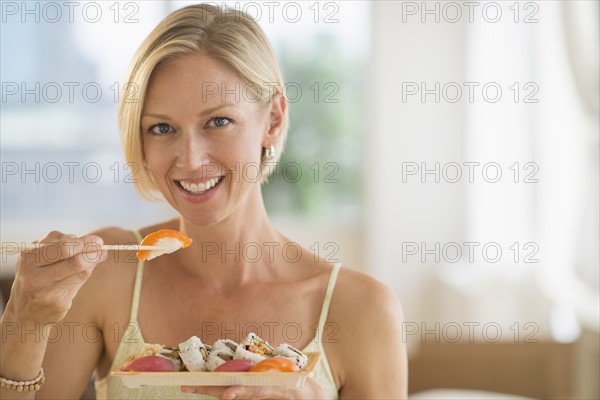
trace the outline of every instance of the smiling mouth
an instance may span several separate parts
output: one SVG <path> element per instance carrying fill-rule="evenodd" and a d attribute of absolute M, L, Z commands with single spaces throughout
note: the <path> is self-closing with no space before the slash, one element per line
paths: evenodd
<path fill-rule="evenodd" d="M 211 179 L 205 182 L 197 183 L 193 183 L 185 181 L 176 181 L 179 187 L 188 192 L 192 194 L 202 194 L 207 192 L 219 184 L 223 180 L 224 176 Z"/>

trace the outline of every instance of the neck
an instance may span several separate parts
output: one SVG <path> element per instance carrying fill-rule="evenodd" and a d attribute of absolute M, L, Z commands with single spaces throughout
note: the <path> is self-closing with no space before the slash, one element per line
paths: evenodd
<path fill-rule="evenodd" d="M 210 226 L 197 226 L 181 217 L 179 221 L 179 229 L 195 241 L 187 250 L 179 252 L 181 265 L 186 268 L 190 275 L 215 288 L 237 288 L 251 282 L 266 281 L 278 273 L 276 265 L 281 265 L 282 258 L 281 248 L 290 241 L 274 229 L 270 222 L 262 200 L 260 192 L 254 197 L 255 201 L 248 200 L 244 206 L 237 209 L 222 221 Z"/>

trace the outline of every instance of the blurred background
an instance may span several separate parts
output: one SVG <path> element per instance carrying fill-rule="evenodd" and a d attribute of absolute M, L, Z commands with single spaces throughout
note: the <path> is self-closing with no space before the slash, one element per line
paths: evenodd
<path fill-rule="evenodd" d="M 393 288 L 404 306 L 405 322 L 401 336 L 409 345 L 411 397 L 418 398 L 498 398 L 498 394 L 535 398 L 600 398 L 599 291 L 599 3 L 595 1 L 479 2 L 345 1 L 283 2 L 218 2 L 247 11 L 263 28 L 280 56 L 292 120 L 286 150 L 272 182 L 263 187 L 268 210 L 278 228 L 321 257 L 373 275 Z M 3 242 L 30 242 L 55 229 L 80 234 L 111 224 L 132 229 L 169 218 L 175 213 L 165 204 L 143 202 L 134 192 L 131 173 L 122 158 L 116 119 L 116 101 L 129 60 L 140 42 L 166 14 L 191 2 L 152 1 L 90 2 L 2 2 L 1 34 L 1 236 Z M 15 256 L 3 255 L 0 273 L 5 298 L 14 272 Z"/>

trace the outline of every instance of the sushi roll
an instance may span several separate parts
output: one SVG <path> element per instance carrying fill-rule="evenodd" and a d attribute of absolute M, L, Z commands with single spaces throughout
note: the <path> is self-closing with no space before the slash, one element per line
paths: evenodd
<path fill-rule="evenodd" d="M 185 371 L 186 368 L 181 359 L 178 350 L 173 348 L 165 347 L 154 355 L 165 358 L 173 362 L 173 363 L 179 371 Z"/>
<path fill-rule="evenodd" d="M 254 333 L 249 333 L 247 337 L 237 346 L 234 359 L 246 359 L 258 363 L 266 358 L 273 356 L 274 350 L 269 344 Z"/>
<path fill-rule="evenodd" d="M 288 344 L 283 343 L 274 350 L 274 355 L 277 356 L 287 358 L 291 360 L 302 370 L 306 364 L 308 360 L 307 355 L 303 353 L 299 350 Z"/>
<path fill-rule="evenodd" d="M 237 349 L 238 343 L 232 340 L 228 339 L 220 339 L 222 340 L 218 340 L 213 344 L 212 348 L 212 352 L 213 351 L 221 350 L 226 352 L 230 351 L 232 355 L 234 354 L 236 349 Z"/>
<path fill-rule="evenodd" d="M 208 352 L 206 348 L 199 338 L 193 335 L 191 338 L 184 342 L 179 344 L 179 355 L 188 370 L 192 372 L 206 371 L 206 361 L 208 357 Z"/>
<path fill-rule="evenodd" d="M 235 341 L 227 339 L 219 340 L 214 343 L 208 356 L 206 366 L 209 371 L 213 371 L 221 365 L 228 361 L 233 359 L 238 345 Z"/>

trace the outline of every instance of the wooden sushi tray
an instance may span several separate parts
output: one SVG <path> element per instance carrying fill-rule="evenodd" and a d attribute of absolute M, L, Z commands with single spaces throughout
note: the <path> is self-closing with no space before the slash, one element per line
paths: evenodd
<path fill-rule="evenodd" d="M 317 352 L 309 352 L 305 353 L 308 358 L 307 364 L 303 370 L 299 372 L 277 372 L 273 373 L 267 372 L 147 372 L 111 371 L 111 376 L 121 377 L 123 384 L 129 388 L 136 388 L 144 386 L 229 386 L 237 385 L 252 386 L 282 386 L 292 388 L 297 388 L 302 387 L 308 377 L 312 376 L 321 354 Z"/>

